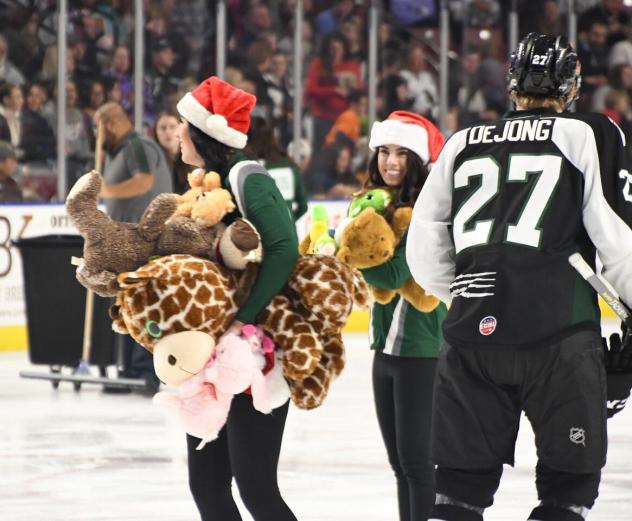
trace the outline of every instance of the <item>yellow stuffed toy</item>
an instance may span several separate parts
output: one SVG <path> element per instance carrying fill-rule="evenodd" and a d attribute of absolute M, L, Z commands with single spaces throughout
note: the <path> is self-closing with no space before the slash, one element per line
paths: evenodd
<path fill-rule="evenodd" d="M 408 207 L 397 208 L 393 213 L 391 224 L 372 207 L 367 207 L 346 225 L 340 234 L 339 249 L 336 258 L 352 267 L 359 269 L 365 269 L 381 265 L 393 257 L 396 246 L 408 228 L 412 215 L 412 208 Z M 398 293 L 417 309 L 423 312 L 429 312 L 435 309 L 439 303 L 439 299 L 427 293 L 410 277 L 400 289 L 394 290 L 371 287 L 374 298 L 379 304 L 385 304 L 391 301 L 394 297 Z"/>
<path fill-rule="evenodd" d="M 322 206 L 314 206 L 311 211 L 311 225 L 309 234 L 305 236 L 299 245 L 299 253 L 302 255 L 313 255 L 317 254 L 326 255 L 335 255 L 337 248 L 336 241 L 329 234 L 328 217 L 326 209 Z"/>
<path fill-rule="evenodd" d="M 187 178 L 191 188 L 186 192 L 178 197 L 178 206 L 172 217 L 189 217 L 202 226 L 210 227 L 219 223 L 224 216 L 236 208 L 231 195 L 227 190 L 221 188 L 221 178 L 216 172 L 206 172 L 199 167 L 189 174 Z"/>

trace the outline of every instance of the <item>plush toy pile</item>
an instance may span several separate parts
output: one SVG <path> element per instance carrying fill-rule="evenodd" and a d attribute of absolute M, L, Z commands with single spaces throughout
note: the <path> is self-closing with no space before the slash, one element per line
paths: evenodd
<path fill-rule="evenodd" d="M 102 178 L 94 171 L 82 177 L 73 188 L 67 200 L 68 212 L 85 240 L 83 261 L 76 276 L 83 285 L 102 295 L 116 295 L 116 303 L 112 308 L 113 327 L 118 333 L 128 334 L 153 353 L 156 366 L 185 358 L 195 360 L 199 369 L 195 380 L 187 383 L 180 391 L 197 398 L 185 400 L 193 408 L 207 401 L 208 396 L 200 393 L 200 372 L 209 361 L 219 339 L 227 330 L 248 293 L 256 275 L 257 262 L 262 259 L 261 242 L 252 225 L 241 218 L 226 228 L 219 220 L 234 204 L 213 193 L 219 189 L 214 175 L 196 173 L 190 177 L 191 191 L 181 197 L 171 194 L 163 194 L 152 201 L 139 225 L 114 222 L 96 207 Z M 344 368 L 344 347 L 340 333 L 354 305 L 366 307 L 369 302 L 368 288 L 358 271 L 330 256 L 300 257 L 286 286 L 261 313 L 257 321 L 279 349 L 282 373 L 289 384 L 292 400 L 299 408 L 310 409 L 319 406 L 327 395 L 331 383 Z M 217 406 L 204 412 L 214 417 L 203 436 L 208 438 L 222 417 Z M 199 207 L 206 207 L 206 199 L 216 198 L 211 217 Z M 234 379 L 241 373 L 232 371 Z"/>
<path fill-rule="evenodd" d="M 75 184 L 67 197 L 66 204 L 69 216 L 84 239 L 84 252 L 75 276 L 81 284 L 101 296 L 115 296 L 120 288 L 117 283 L 117 274 L 135 270 L 155 256 L 184 253 L 215 260 L 220 254 L 225 265 L 233 269 L 245 269 L 247 264 L 260 262 L 262 253 L 260 239 L 254 227 L 244 219 L 239 219 L 227 227 L 220 221 L 222 217 L 235 208 L 228 191 L 207 185 L 211 192 L 197 192 L 202 189 L 199 174 L 192 174 L 189 179 L 197 196 L 194 202 L 189 195 L 163 194 L 156 197 L 147 208 L 138 224 L 115 222 L 98 209 L 98 196 L 102 182 L 100 174 L 95 171 L 83 175 Z M 208 215 L 209 204 L 212 199 L 216 204 Z"/>
<path fill-rule="evenodd" d="M 257 321 L 280 349 L 284 376 L 288 379 L 293 402 L 300 408 L 310 409 L 320 406 L 327 395 L 331 383 L 344 369 L 344 348 L 341 331 L 354 305 L 365 307 L 369 304 L 368 287 L 358 272 L 330 256 L 301 256 L 286 286 L 261 313 Z M 121 290 L 111 311 L 115 331 L 130 335 L 152 353 L 164 342 L 180 351 L 182 344 L 198 351 L 189 334 L 195 331 L 203 345 L 214 346 L 230 325 L 239 307 L 239 297 L 246 274 L 229 270 L 214 262 L 186 255 L 172 255 L 155 259 L 133 272 L 119 274 L 118 280 Z M 176 361 L 181 355 L 179 351 L 170 354 Z"/>
<path fill-rule="evenodd" d="M 334 247 L 328 247 L 328 253 L 334 252 L 337 258 L 353 268 L 364 269 L 379 266 L 392 259 L 396 247 L 408 229 L 412 215 L 412 208 L 406 207 L 392 208 L 392 194 L 388 189 L 376 188 L 356 194 L 349 207 L 348 216 L 338 227 L 335 234 Z M 395 290 L 379 288 L 371 286 L 372 295 L 378 303 L 385 304 L 391 301 L 398 293 L 413 306 L 423 312 L 429 312 L 436 308 L 439 302 L 437 298 L 428 294 L 410 277 L 401 287 Z M 318 244 L 328 244 L 328 239 L 324 239 L 327 228 L 326 215 L 322 214 L 324 210 L 315 211 L 317 207 L 313 210 L 311 232 L 302 242 L 300 248 L 303 254 L 321 251 Z"/>

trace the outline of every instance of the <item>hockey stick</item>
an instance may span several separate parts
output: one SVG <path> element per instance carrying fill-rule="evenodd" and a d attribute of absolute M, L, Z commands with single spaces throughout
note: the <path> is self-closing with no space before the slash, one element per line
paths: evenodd
<path fill-rule="evenodd" d="M 621 301 L 616 293 L 610 286 L 608 282 L 604 280 L 601 276 L 595 273 L 591 267 L 579 253 L 575 253 L 570 256 L 568 261 L 577 271 L 594 289 L 617 315 L 625 325 L 628 330 L 632 330 L 632 313 L 628 307 Z"/>

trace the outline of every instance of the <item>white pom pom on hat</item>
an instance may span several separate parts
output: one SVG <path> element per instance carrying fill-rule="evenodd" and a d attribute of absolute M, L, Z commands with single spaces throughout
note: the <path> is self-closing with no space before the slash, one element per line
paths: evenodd
<path fill-rule="evenodd" d="M 210 130 L 216 128 L 220 129 L 229 125 L 225 117 L 219 114 L 212 114 L 207 117 L 206 122 L 206 127 Z"/>

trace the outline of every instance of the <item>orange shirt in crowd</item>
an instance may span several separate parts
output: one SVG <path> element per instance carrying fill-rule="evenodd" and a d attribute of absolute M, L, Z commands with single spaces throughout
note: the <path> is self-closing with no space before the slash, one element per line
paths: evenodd
<path fill-rule="evenodd" d="M 342 133 L 349 137 L 354 143 L 360 138 L 360 120 L 356 112 L 351 109 L 347 109 L 339 115 L 326 137 L 324 141 L 328 144 L 331 144 L 335 142 L 338 132 Z"/>

